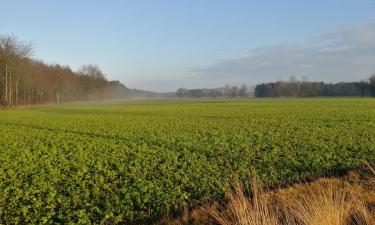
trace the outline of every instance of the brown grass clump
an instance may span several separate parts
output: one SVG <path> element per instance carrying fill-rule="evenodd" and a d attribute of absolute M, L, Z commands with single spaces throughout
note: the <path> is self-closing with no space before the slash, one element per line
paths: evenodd
<path fill-rule="evenodd" d="M 190 210 L 186 206 L 180 214 L 180 217 L 172 219 L 165 218 L 161 224 L 170 225 L 182 225 L 193 224 L 212 225 L 216 224 L 225 225 L 375 225 L 375 171 L 374 166 L 367 164 L 366 168 L 357 172 L 350 172 L 347 177 L 341 178 L 322 178 L 313 182 L 297 184 L 287 188 L 282 188 L 272 191 L 263 190 L 254 180 L 251 186 L 252 193 L 248 194 L 238 183 L 232 190 L 226 193 L 224 201 L 215 201 L 200 207 Z"/>
<path fill-rule="evenodd" d="M 358 195 L 359 192 L 348 183 L 344 181 L 336 179 L 323 179 L 314 183 L 302 185 L 300 185 L 289 190 L 293 194 L 287 194 L 282 192 L 278 194 L 280 201 L 285 207 L 289 213 L 303 224 L 308 225 L 343 225 L 347 224 L 351 221 L 352 215 L 354 215 L 361 204 L 361 201 Z"/>
<path fill-rule="evenodd" d="M 247 196 L 243 188 L 239 185 L 236 186 L 233 191 L 228 192 L 226 195 L 226 199 L 225 203 L 220 203 L 216 202 L 210 205 L 206 205 L 205 208 L 208 214 L 212 216 L 219 224 L 224 225 L 279 225 L 279 218 L 280 218 L 278 209 L 273 205 L 273 200 L 272 196 L 263 191 L 254 181 L 251 186 L 252 188 L 252 197 Z"/>
<path fill-rule="evenodd" d="M 366 201 L 373 207 L 371 208 L 375 208 L 375 165 L 366 164 L 366 168 L 360 171 L 360 176 L 362 176 L 362 178 L 361 180 L 363 184 L 365 191 Z"/>
<path fill-rule="evenodd" d="M 363 190 L 362 195 L 364 196 L 360 206 L 358 210 L 359 211 L 357 219 L 358 222 L 359 220 L 359 224 L 374 225 L 375 225 L 375 169 L 374 165 L 366 164 L 366 168 L 360 172 L 363 178 L 362 179 L 362 184 Z"/>

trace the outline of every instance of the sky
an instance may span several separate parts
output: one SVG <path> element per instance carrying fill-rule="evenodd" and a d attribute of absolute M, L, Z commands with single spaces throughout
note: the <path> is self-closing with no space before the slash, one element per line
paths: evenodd
<path fill-rule="evenodd" d="M 175 91 L 179 87 L 189 88 L 218 87 L 228 84 L 237 85 L 243 84 L 252 85 L 262 82 L 281 80 L 287 80 L 291 75 L 300 78 L 306 76 L 312 81 L 324 81 L 329 82 L 362 80 L 375 72 L 375 0 L 208 0 L 51 0 L 0 0 L 0 34 L 14 34 L 21 40 L 32 42 L 35 48 L 34 58 L 50 63 L 58 63 L 69 66 L 76 71 L 82 64 L 97 64 L 110 80 L 119 80 L 128 87 L 161 92 Z"/>

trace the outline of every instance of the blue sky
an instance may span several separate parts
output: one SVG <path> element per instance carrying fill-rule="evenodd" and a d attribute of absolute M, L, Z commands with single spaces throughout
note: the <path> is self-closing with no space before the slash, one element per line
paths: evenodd
<path fill-rule="evenodd" d="M 36 49 L 34 57 L 50 63 L 58 63 L 70 65 L 75 70 L 82 64 L 93 63 L 98 64 L 107 75 L 108 79 L 120 80 L 129 87 L 159 91 L 172 91 L 180 87 L 215 87 L 227 84 L 245 84 L 253 85 L 259 82 L 286 79 L 293 75 L 298 77 L 307 76 L 311 80 L 337 81 L 362 79 L 375 72 L 375 0 L 257 0 L 147 0 L 122 1 L 68 0 L 32 0 L 0 0 L 1 5 L 0 22 L 0 33 L 13 33 L 20 39 L 33 42 Z"/>

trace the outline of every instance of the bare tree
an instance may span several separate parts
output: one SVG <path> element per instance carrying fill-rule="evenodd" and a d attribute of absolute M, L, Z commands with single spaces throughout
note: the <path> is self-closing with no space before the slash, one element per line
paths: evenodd
<path fill-rule="evenodd" d="M 241 97 L 247 97 L 248 95 L 248 87 L 244 84 L 242 84 L 240 90 L 239 88 L 238 95 Z"/>
<path fill-rule="evenodd" d="M 81 80 L 86 83 L 85 88 L 86 90 L 89 94 L 88 98 L 90 99 L 88 100 L 98 100 L 104 98 L 108 81 L 106 79 L 104 74 L 97 65 L 89 64 L 88 65 L 84 65 L 79 69 L 78 73 L 81 77 Z"/>
<path fill-rule="evenodd" d="M 21 76 L 17 72 L 17 68 L 23 60 L 31 54 L 33 49 L 31 44 L 29 43 L 19 41 L 14 35 L 2 35 L 0 38 L 0 57 L 2 65 L 2 70 L 1 74 L 4 81 L 3 88 L 3 103 L 6 105 L 10 105 L 17 104 L 18 102 L 19 84 Z"/>
<path fill-rule="evenodd" d="M 237 86 L 234 85 L 230 87 L 230 97 L 232 98 L 236 98 L 238 96 L 238 92 L 239 90 Z"/>

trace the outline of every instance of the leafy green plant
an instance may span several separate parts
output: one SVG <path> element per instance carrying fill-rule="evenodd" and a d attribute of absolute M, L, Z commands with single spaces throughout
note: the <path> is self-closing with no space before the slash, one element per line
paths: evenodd
<path fill-rule="evenodd" d="M 351 168 L 364 160 L 375 161 L 375 99 L 269 99 L 259 100 L 175 101 L 150 101 L 100 104 L 46 106 L 25 110 L 0 111 L 0 224 L 101 224 L 131 223 L 151 221 L 175 206 L 184 203 L 195 204 L 223 195 L 224 188 L 234 173 L 240 179 L 247 180 L 249 168 L 255 168 L 261 182 L 268 184 L 291 182 L 321 171 Z"/>

